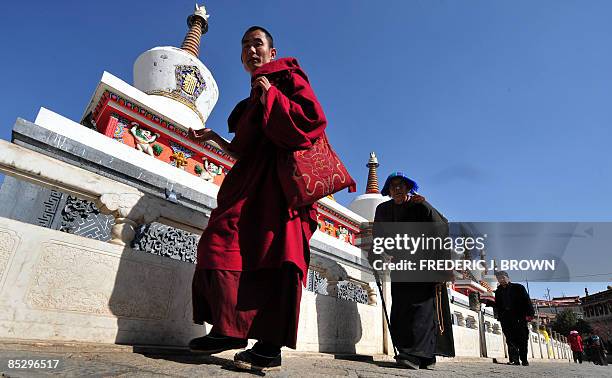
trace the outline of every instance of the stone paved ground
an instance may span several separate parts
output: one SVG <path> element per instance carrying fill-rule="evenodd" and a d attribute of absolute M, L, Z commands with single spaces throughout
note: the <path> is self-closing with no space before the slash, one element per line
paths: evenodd
<path fill-rule="evenodd" d="M 75 377 L 91 376 L 104 377 L 191 377 L 226 376 L 249 377 L 255 374 L 235 371 L 231 368 L 231 362 L 234 352 L 227 352 L 211 357 L 190 354 L 185 352 L 146 348 L 116 347 L 100 347 L 88 345 L 57 346 L 45 345 L 6 343 L 0 342 L 0 377 L 45 377 L 53 375 Z M 464 359 L 446 360 L 438 363 L 435 371 L 413 371 L 397 368 L 387 356 L 363 357 L 357 359 L 323 354 L 287 352 L 283 356 L 283 368 L 281 372 L 267 373 L 268 377 L 331 377 L 335 376 L 362 377 L 412 376 L 427 377 L 472 377 L 476 376 L 489 377 L 494 376 L 505 377 L 612 377 L 612 366 L 596 366 L 590 363 L 579 365 L 566 362 L 534 362 L 528 367 L 495 364 L 486 359 Z M 60 359 L 57 369 L 7 369 L 8 359 Z"/>

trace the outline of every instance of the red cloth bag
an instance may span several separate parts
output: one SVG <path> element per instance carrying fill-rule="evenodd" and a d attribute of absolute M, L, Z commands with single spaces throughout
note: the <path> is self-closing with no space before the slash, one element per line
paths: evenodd
<path fill-rule="evenodd" d="M 295 208 L 312 204 L 322 198 L 346 188 L 351 192 L 356 192 L 356 183 L 348 173 L 345 167 L 331 147 L 324 132 L 308 149 L 295 151 L 280 150 L 278 160 L 278 172 L 281 185 L 290 208 Z"/>

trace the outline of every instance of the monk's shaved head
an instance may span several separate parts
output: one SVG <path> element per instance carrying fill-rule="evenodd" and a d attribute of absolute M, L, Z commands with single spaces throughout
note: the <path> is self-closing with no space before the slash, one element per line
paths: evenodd
<path fill-rule="evenodd" d="M 264 28 L 260 26 L 252 26 L 247 29 L 243 35 L 241 42 L 244 43 L 245 39 L 245 38 L 250 32 L 258 30 L 262 31 L 264 33 L 269 44 L 269 47 L 272 48 L 274 47 L 273 38 L 270 32 Z"/>

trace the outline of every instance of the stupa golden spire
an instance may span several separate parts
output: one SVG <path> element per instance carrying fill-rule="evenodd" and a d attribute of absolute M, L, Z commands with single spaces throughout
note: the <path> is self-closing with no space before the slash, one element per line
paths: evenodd
<path fill-rule="evenodd" d="M 196 57 L 199 57 L 199 52 L 201 36 L 208 31 L 208 18 L 211 16 L 206 13 L 204 5 L 200 6 L 196 2 L 194 13 L 187 18 L 187 22 L 189 29 L 180 48 Z"/>
<path fill-rule="evenodd" d="M 380 193 L 379 188 L 377 173 L 377 168 L 379 165 L 375 152 L 370 152 L 370 158 L 366 166 L 369 168 L 368 178 L 367 183 L 366 190 L 366 194 L 372 194 L 370 193 L 376 194 Z"/>

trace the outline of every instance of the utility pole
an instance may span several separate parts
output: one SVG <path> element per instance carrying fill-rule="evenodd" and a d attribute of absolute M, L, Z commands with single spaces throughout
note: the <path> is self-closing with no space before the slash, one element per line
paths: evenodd
<path fill-rule="evenodd" d="M 552 304 L 552 300 L 550 296 L 550 288 L 546 288 L 547 293 L 546 296 L 546 297 L 548 301 L 548 304 L 549 310 Z M 556 315 L 558 312 L 557 308 L 558 307 L 554 306 L 555 312 Z"/>
<path fill-rule="evenodd" d="M 549 307 L 551 306 L 552 302 L 552 300 L 550 296 L 550 290 L 549 288 L 545 289 L 547 290 L 547 296 L 549 303 Z M 553 306 L 555 310 L 555 314 L 558 314 L 558 310 L 556 305 L 554 306 Z"/>

